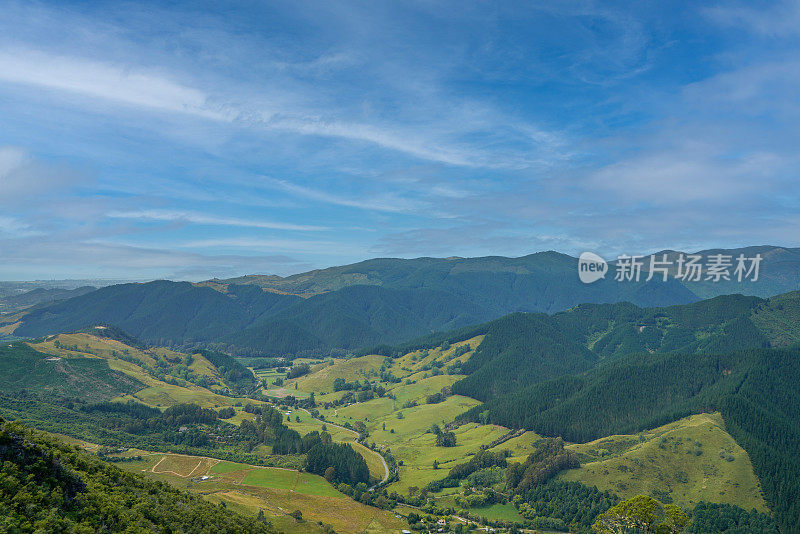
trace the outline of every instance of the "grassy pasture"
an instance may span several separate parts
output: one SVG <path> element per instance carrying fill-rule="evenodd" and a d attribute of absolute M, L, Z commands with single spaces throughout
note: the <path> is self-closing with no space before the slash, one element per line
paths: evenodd
<path fill-rule="evenodd" d="M 310 392 L 299 390 L 295 390 L 293 386 L 291 387 L 285 387 L 275 388 L 269 389 L 264 391 L 264 394 L 270 397 L 281 398 L 292 396 L 298 399 L 305 399 L 310 397 Z"/>
<path fill-rule="evenodd" d="M 701 501 L 735 504 L 749 510 L 754 508 L 762 512 L 767 510 L 758 481 L 753 472 L 748 455 L 725 430 L 723 418 L 719 413 L 695 415 L 638 435 L 615 435 L 587 443 L 569 446 L 583 457 L 583 466 L 560 475 L 563 480 L 576 480 L 588 485 L 595 485 L 600 489 L 614 491 L 625 499 L 640 493 L 655 496 L 664 491 L 680 506 L 691 507 Z M 720 457 L 723 451 L 732 461 Z"/>
<path fill-rule="evenodd" d="M 304 521 L 301 525 L 306 525 L 320 521 L 331 525 L 338 532 L 354 534 L 364 532 L 368 529 L 377 534 L 396 533 L 409 527 L 404 520 L 396 518 L 393 513 L 364 505 L 343 496 L 338 497 L 308 494 L 268 488 L 252 488 L 248 487 L 243 489 L 249 494 L 271 505 L 280 513 L 284 514 L 299 508 L 303 513 Z"/>
<path fill-rule="evenodd" d="M 293 490 L 297 481 L 299 473 L 296 471 L 283 469 L 269 468 L 259 468 L 250 470 L 244 478 L 241 483 L 246 485 L 282 489 Z"/>
<path fill-rule="evenodd" d="M 184 386 L 173 385 L 153 378 L 143 369 L 137 365 L 120 357 L 133 358 L 149 366 L 155 365 L 155 355 L 181 361 L 185 355 L 163 348 L 156 348 L 143 351 L 117 341 L 84 333 L 63 334 L 50 338 L 43 342 L 31 345 L 35 350 L 63 358 L 100 358 L 106 360 L 110 368 L 121 372 L 142 382 L 146 387 L 134 393 L 121 396 L 114 399 L 124 401 L 133 399 L 155 407 L 163 408 L 178 404 L 192 402 L 207 408 L 216 408 L 234 405 L 238 403 L 259 403 L 245 399 L 229 397 L 217 394 L 209 389 L 191 384 Z M 190 368 L 201 374 L 219 379 L 219 374 L 210 362 L 199 354 L 194 354 L 194 361 Z M 251 416 L 240 412 L 230 421 L 238 422 Z M 56 347 L 56 341 L 60 343 L 60 347 Z"/>
<path fill-rule="evenodd" d="M 241 514 L 250 515 L 256 515 L 259 510 L 264 512 L 266 518 L 271 522 L 278 532 L 282 532 L 286 534 L 321 534 L 323 531 L 322 527 L 315 523 L 306 521 L 298 522 L 292 517 L 281 511 L 273 504 L 260 497 L 250 494 L 247 490 L 239 488 L 211 493 L 205 497 L 210 501 L 216 503 L 224 503 L 227 508 Z"/>
<path fill-rule="evenodd" d="M 391 387 L 390 392 L 396 396 L 396 403 L 398 407 L 402 407 L 406 402 L 413 401 L 424 404 L 425 396 L 440 392 L 443 387 L 451 386 L 466 375 L 436 375 L 425 378 L 421 378 L 412 384 L 398 384 Z"/>
<path fill-rule="evenodd" d="M 161 459 L 151 468 L 151 472 L 159 474 L 170 474 L 186 478 L 200 476 L 208 472 L 209 468 L 219 461 L 213 459 L 179 455 L 163 455 Z"/>
<path fill-rule="evenodd" d="M 383 397 L 360 403 L 356 403 L 349 406 L 341 407 L 334 411 L 330 410 L 326 413 L 326 417 L 330 416 L 343 422 L 350 421 L 361 420 L 374 422 L 379 418 L 391 414 L 395 408 L 395 402 L 391 399 L 387 397 Z M 371 426 L 367 423 L 368 428 Z"/>
<path fill-rule="evenodd" d="M 291 412 L 291 419 L 284 422 L 291 428 L 297 430 L 300 434 L 304 434 L 314 431 L 322 431 L 322 427 L 324 423 L 314 419 L 309 413 L 301 409 L 296 409 Z M 326 424 L 326 431 L 331 434 L 333 439 L 338 442 L 347 442 L 354 441 L 356 437 L 356 432 L 337 427 L 333 424 Z M 298 423 L 297 418 L 301 418 Z"/>
<path fill-rule="evenodd" d="M 286 376 L 286 372 L 279 372 L 274 368 L 267 369 L 253 369 L 254 374 L 261 380 L 267 381 L 267 384 L 272 384 L 277 378 L 285 379 Z"/>
<path fill-rule="evenodd" d="M 192 355 L 193 361 L 189 368 L 191 370 L 195 373 L 202 376 L 208 376 L 215 380 L 222 382 L 222 378 L 214 365 L 206 358 L 198 353 Z"/>
<path fill-rule="evenodd" d="M 315 367 L 315 371 L 302 377 L 288 381 L 292 384 L 297 381 L 299 389 L 306 392 L 325 393 L 333 392 L 333 383 L 336 378 L 342 378 L 349 382 L 360 380 L 374 375 L 381 367 L 384 357 L 377 355 L 369 355 L 361 357 L 346 359 L 339 359 L 331 360 L 332 364 L 328 363 L 323 363 Z"/>
<path fill-rule="evenodd" d="M 431 433 L 421 433 L 390 444 L 392 451 L 396 458 L 402 459 L 404 465 L 399 467 L 400 480 L 392 484 L 389 488 L 405 494 L 410 486 L 416 486 L 421 487 L 434 480 L 445 478 L 450 468 L 465 461 L 483 445 L 487 444 L 506 433 L 506 429 L 491 425 L 479 425 L 472 423 L 461 426 L 453 431 L 456 435 L 457 443 L 456 447 L 436 447 L 435 442 L 435 435 Z M 439 464 L 439 469 L 433 469 L 433 463 L 435 459 Z"/>
<path fill-rule="evenodd" d="M 529 431 L 517 437 L 508 440 L 493 448 L 494 451 L 509 451 L 511 455 L 508 461 L 524 462 L 530 454 L 534 452 L 535 448 L 533 444 L 543 438 L 535 432 Z"/>
<path fill-rule="evenodd" d="M 296 492 L 307 495 L 314 495 L 328 497 L 340 497 L 343 495 L 336 491 L 324 478 L 307 473 L 299 473 L 294 489 Z"/>
<path fill-rule="evenodd" d="M 71 334 L 61 334 L 47 338 L 45 341 L 31 345 L 37 350 L 65 358 L 74 357 L 97 357 L 107 359 L 115 359 L 119 356 L 129 357 L 151 366 L 155 365 L 155 358 L 149 353 L 127 345 L 122 342 L 85 333 L 75 333 Z M 57 341 L 60 347 L 56 347 Z"/>
<path fill-rule="evenodd" d="M 509 521 L 524 521 L 524 518 L 519 514 L 514 505 L 510 503 L 504 504 L 493 504 L 493 505 L 469 509 L 470 512 L 486 518 L 490 520 Z"/>
<path fill-rule="evenodd" d="M 350 443 L 353 447 L 365 460 L 370 472 L 370 476 L 374 479 L 379 480 L 383 478 L 385 474 L 385 469 L 382 461 L 377 453 L 360 444 L 355 442 L 357 435 L 354 431 L 347 430 L 331 424 L 326 424 L 315 419 L 308 413 L 302 410 L 294 410 L 291 415 L 291 421 L 286 421 L 287 426 L 296 430 L 302 434 L 314 431 L 322 431 L 323 424 L 325 424 L 326 431 L 332 435 L 333 441 Z M 295 421 L 298 416 L 300 418 L 300 422 Z"/>
<path fill-rule="evenodd" d="M 219 461 L 210 468 L 209 473 L 212 474 L 227 474 L 233 472 L 240 471 L 248 467 L 244 464 L 240 464 L 232 462 L 226 461 Z"/>
<path fill-rule="evenodd" d="M 119 463 L 120 467 L 160 480 L 190 491 L 201 493 L 212 502 L 223 502 L 230 508 L 241 513 L 256 515 L 262 509 L 270 521 L 284 533 L 322 532 L 316 521 L 332 525 L 337 532 L 355 534 L 368 530 L 380 534 L 395 533 L 408 527 L 404 520 L 396 518 L 393 513 L 361 504 L 338 492 L 323 478 L 313 474 L 275 468 L 266 468 L 183 455 L 145 454 L 143 461 Z M 287 514 L 300 509 L 304 518 L 302 522 L 298 522 Z M 209 476 L 207 480 L 200 480 L 200 476 Z"/>
<path fill-rule="evenodd" d="M 422 368 L 436 361 L 440 361 L 447 365 L 457 362 L 465 362 L 483 340 L 484 336 L 482 335 L 461 342 L 453 343 L 448 349 L 443 351 L 440 347 L 432 349 L 412 351 L 394 360 L 392 367 L 390 368 L 391 372 L 397 376 L 417 378 L 419 374 L 424 372 Z M 465 345 L 469 345 L 472 350 L 456 358 L 453 357 L 456 350 Z"/>

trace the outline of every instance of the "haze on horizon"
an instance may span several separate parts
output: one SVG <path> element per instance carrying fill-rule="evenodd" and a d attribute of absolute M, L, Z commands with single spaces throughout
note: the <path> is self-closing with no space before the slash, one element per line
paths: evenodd
<path fill-rule="evenodd" d="M 238 3 L 221 8 L 219 3 L 20 2 L 3 2 L 0 40 L 0 280 L 67 279 L 203 279 L 257 273 L 284 275 L 376 257 L 520 255 L 550 249 L 574 255 L 588 249 L 607 255 L 769 244 L 798 247 L 800 110 L 796 98 L 800 74 L 800 2 L 632 3 L 589 2 L 485 4 L 406 2 L 397 5 L 311 2 Z"/>

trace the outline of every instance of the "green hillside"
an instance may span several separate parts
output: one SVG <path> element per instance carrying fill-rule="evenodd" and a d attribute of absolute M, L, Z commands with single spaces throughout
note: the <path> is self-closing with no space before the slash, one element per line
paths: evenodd
<path fill-rule="evenodd" d="M 164 484 L 147 480 L 142 475 L 126 472 L 91 455 L 27 429 L 23 426 L 0 419 L 0 529 L 11 532 L 193 532 L 267 533 L 275 530 L 264 522 L 236 514 L 222 507 Z"/>
<path fill-rule="evenodd" d="M 42 397 L 79 397 L 87 401 L 100 401 L 135 392 L 143 388 L 144 384 L 135 378 L 111 369 L 106 361 L 98 359 L 66 359 L 39 352 L 22 342 L 0 344 L 0 391 L 6 395 L 30 391 Z"/>
<path fill-rule="evenodd" d="M 621 357 L 611 364 L 600 366 L 588 373 L 535 384 L 514 393 L 495 398 L 467 413 L 465 418 L 476 420 L 482 417 L 496 424 L 528 428 L 546 436 L 561 436 L 568 440 L 581 442 L 614 434 L 633 433 L 671 422 L 694 413 L 717 410 L 723 413 L 728 431 L 749 454 L 756 474 L 761 481 L 767 501 L 775 511 L 782 527 L 790 530 L 800 528 L 800 511 L 795 497 L 800 489 L 800 461 L 793 452 L 800 449 L 800 433 L 796 427 L 800 416 L 800 352 L 763 349 L 755 349 L 722 354 L 637 354 Z"/>
<path fill-rule="evenodd" d="M 728 295 L 685 305 L 660 308 L 641 308 L 629 303 L 607 304 L 583 304 L 553 315 L 537 314 L 513 314 L 453 335 L 452 340 L 485 332 L 486 337 L 474 355 L 463 367 L 462 371 L 469 376 L 454 386 L 455 392 L 483 400 L 509 393 L 530 383 L 581 372 L 596 365 L 608 365 L 615 359 L 628 354 L 678 352 L 700 354 L 717 353 L 749 348 L 793 345 L 800 339 L 800 329 L 796 320 L 800 314 L 800 293 L 795 292 L 766 299 L 736 295 Z"/>
<path fill-rule="evenodd" d="M 473 258 L 421 258 L 411 259 L 379 258 L 348 265 L 332 267 L 284 277 L 255 275 L 210 282 L 218 286 L 230 284 L 248 284 L 288 293 L 308 296 L 355 285 L 372 285 L 394 288 L 427 287 L 451 291 L 457 294 L 467 294 L 490 288 L 493 292 L 483 296 L 485 307 L 500 304 L 508 311 L 556 311 L 571 306 L 562 300 L 565 287 L 573 294 L 582 296 L 574 302 L 607 302 L 628 300 L 642 306 L 667 305 L 658 294 L 647 296 L 641 285 L 618 289 L 631 291 L 617 298 L 597 300 L 598 293 L 574 284 L 577 258 L 550 251 L 514 258 L 494 256 Z M 742 285 L 735 281 L 708 282 L 686 282 L 685 287 L 699 298 L 709 298 L 725 294 L 742 293 L 764 298 L 798 289 L 800 285 L 800 249 L 771 246 L 755 246 L 736 249 L 713 249 L 695 252 L 705 260 L 711 254 L 752 257 L 761 253 L 763 260 L 759 281 Z M 663 251 L 655 254 L 659 260 L 664 253 L 674 262 L 679 252 Z M 644 257 L 645 271 L 650 258 Z M 510 288 L 517 288 L 515 295 Z"/>
<path fill-rule="evenodd" d="M 642 494 L 657 497 L 662 501 L 675 503 L 688 510 L 703 501 L 737 505 L 746 510 L 755 509 L 763 513 L 769 513 L 758 482 L 747 454 L 726 431 L 723 419 L 719 413 L 694 415 L 660 427 L 637 434 L 607 436 L 590 442 L 567 446 L 581 456 L 581 467 L 560 474 L 560 480 L 576 481 L 605 490 L 609 490 L 626 499 Z"/>
<path fill-rule="evenodd" d="M 660 498 L 664 502 L 676 502 L 689 511 L 700 506 L 701 501 L 729 504 L 730 508 L 710 508 L 704 512 L 703 524 L 723 524 L 727 517 L 738 517 L 739 533 L 761 532 L 755 525 L 772 525 L 759 481 L 747 453 L 730 434 L 719 414 L 701 414 L 629 435 L 606 435 L 595 442 L 567 445 L 567 450 L 576 452 L 581 466 L 558 475 L 558 469 L 551 471 L 547 450 L 549 441 L 532 432 L 519 432 L 500 425 L 480 422 L 491 402 L 483 405 L 470 398 L 449 394 L 450 387 L 464 375 L 449 373 L 462 367 L 464 362 L 480 353 L 472 348 L 481 345 L 481 336 L 462 341 L 418 349 L 390 358 L 373 355 L 314 365 L 309 374 L 287 381 L 297 383 L 301 391 L 316 393 L 318 415 L 331 427 L 331 423 L 361 429 L 379 449 L 389 451 L 398 463 L 398 478 L 388 488 L 408 496 L 405 501 L 435 514 L 445 514 L 450 506 L 459 517 L 480 517 L 498 527 L 509 521 L 546 530 L 568 529 L 585 533 L 595 516 L 620 499 L 642 493 Z M 543 465 L 534 464 L 524 470 L 536 481 L 531 488 L 518 490 L 508 485 L 510 468 L 528 463 L 529 455 L 543 453 Z M 477 468 L 456 479 L 451 478 L 456 467 L 481 456 L 484 450 L 500 456 L 499 465 L 492 465 L 493 460 L 476 463 Z M 357 389 L 328 393 L 336 377 L 348 384 L 358 383 Z M 455 441 L 453 446 L 439 446 L 437 433 L 452 433 Z M 477 422 L 464 422 L 459 415 L 471 407 L 478 415 Z M 754 507 L 761 512 L 750 516 L 746 511 Z M 420 487 L 427 491 L 426 498 L 420 498 Z M 309 425 L 304 415 L 301 425 Z M 557 352 L 552 361 L 560 360 Z"/>
<path fill-rule="evenodd" d="M 587 286 L 577 279 L 575 258 L 555 253 L 542 253 L 518 258 L 491 257 L 466 260 L 446 260 L 426 258 L 415 260 L 371 260 L 355 266 L 336 268 L 348 282 L 331 282 L 326 290 L 316 285 L 262 290 L 258 284 L 213 282 L 194 284 L 164 281 L 111 286 L 74 298 L 31 308 L 13 332 L 18 336 L 40 336 L 77 330 L 100 324 L 114 325 L 147 343 L 187 348 L 199 345 L 254 355 L 326 354 L 384 343 L 396 343 L 418 336 L 486 321 L 514 311 L 556 312 L 583 302 L 609 302 L 630 301 L 644 306 L 689 303 L 698 298 L 674 279 L 665 283 L 645 282 L 622 284 L 607 279 Z M 369 271 L 349 276 L 349 268 Z M 288 293 L 302 294 L 306 299 Z"/>

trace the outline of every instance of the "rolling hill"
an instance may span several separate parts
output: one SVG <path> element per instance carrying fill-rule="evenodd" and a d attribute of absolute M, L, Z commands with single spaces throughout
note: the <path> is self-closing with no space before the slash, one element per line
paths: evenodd
<path fill-rule="evenodd" d="M 582 302 L 614 302 L 627 300 L 644 305 L 663 305 L 691 302 L 698 299 L 677 281 L 621 284 L 608 279 L 592 285 L 582 284 L 575 275 L 574 259 L 560 254 L 544 253 L 521 258 L 482 258 L 473 266 L 463 266 L 450 273 L 449 260 L 371 260 L 385 267 L 396 283 L 348 285 L 306 298 L 264 290 L 254 284 L 195 284 L 165 281 L 111 286 L 74 298 L 32 308 L 15 327 L 14 336 L 33 337 L 75 330 L 98 324 L 114 325 L 149 343 L 185 347 L 202 344 L 249 354 L 277 355 L 326 354 L 333 350 L 352 350 L 366 345 L 397 342 L 439 330 L 447 330 L 488 320 L 515 311 L 558 311 Z"/>
<path fill-rule="evenodd" d="M 140 474 L 128 473 L 89 454 L 16 423 L 8 423 L 0 417 L 0 525 L 9 532 L 190 532 L 267 533 L 276 531 L 264 522 L 234 513 L 192 494 L 174 489 L 165 484 L 148 480 Z"/>
<path fill-rule="evenodd" d="M 307 296 L 336 290 L 353 285 L 373 285 L 392 288 L 412 288 L 427 287 L 469 296 L 486 292 L 482 305 L 501 308 L 506 313 L 513 311 L 540 311 L 552 313 L 579 303 L 629 301 L 642 306 L 660 306 L 687 301 L 681 300 L 666 302 L 662 293 L 647 296 L 647 291 L 633 285 L 614 289 L 601 282 L 587 286 L 578 283 L 576 272 L 577 258 L 550 251 L 514 258 L 496 256 L 472 258 L 422 258 L 412 259 L 378 258 L 352 264 L 311 271 L 286 277 L 254 275 L 222 280 L 216 279 L 206 282 L 209 286 L 220 287 L 247 284 L 285 293 Z M 763 259 L 758 281 L 744 285 L 734 281 L 705 281 L 681 283 L 698 299 L 736 293 L 765 297 L 800 289 L 800 249 L 774 246 L 754 246 L 735 249 L 709 249 L 693 253 L 702 257 L 704 262 L 713 254 L 752 257 L 759 253 Z M 659 260 L 665 254 L 673 262 L 681 252 L 666 250 L 654 254 Z M 683 298 L 687 294 L 674 287 L 675 298 Z M 644 257 L 645 271 L 650 257 Z M 674 275 L 674 267 L 669 274 Z"/>
<path fill-rule="evenodd" d="M 111 369 L 105 360 L 84 358 L 76 359 L 67 359 L 39 352 L 24 343 L 0 344 L 0 357 L 3 371 L 0 375 L 0 390 L 5 394 L 16 394 L 30 390 L 40 395 L 50 397 L 69 396 L 80 397 L 88 401 L 108 400 L 118 396 L 133 393 L 143 388 L 144 384 L 135 378 Z"/>
<path fill-rule="evenodd" d="M 767 299 L 737 295 L 722 296 L 686 305 L 657 308 L 640 308 L 629 303 L 607 304 L 584 304 L 554 315 L 538 314 L 512 314 L 485 324 L 449 334 L 452 341 L 486 333 L 485 340 L 461 370 L 469 376 L 454 386 L 456 392 L 482 400 L 513 392 L 517 388 L 558 376 L 583 372 L 598 364 L 603 365 L 628 354 L 678 352 L 700 354 L 716 353 L 756 347 L 787 347 L 800 343 L 800 330 L 796 322 L 800 308 L 800 291 Z M 431 338 L 434 343 L 449 335 L 442 334 Z M 423 345 L 428 342 L 423 339 L 416 343 Z"/>
<path fill-rule="evenodd" d="M 576 275 L 577 258 L 554 252 L 542 252 L 522 257 L 377 259 L 285 277 L 259 275 L 197 283 L 160 281 L 111 286 L 66 300 L 39 303 L 4 328 L 16 336 L 38 336 L 74 330 L 97 324 L 114 325 L 149 343 L 187 348 L 202 345 L 253 355 L 315 355 L 335 353 L 383 343 L 396 343 L 426 334 L 484 322 L 514 312 L 558 313 L 577 305 L 627 302 L 644 307 L 678 305 L 728 293 L 766 297 L 797 289 L 800 282 L 800 250 L 766 246 L 731 250 L 709 250 L 698 253 L 704 257 L 721 253 L 751 257 L 759 253 L 764 258 L 757 282 L 682 282 L 675 279 L 617 283 L 611 276 L 592 284 L 582 284 Z M 678 253 L 663 251 L 670 259 Z"/>
<path fill-rule="evenodd" d="M 92 286 L 84 286 L 74 289 L 52 288 L 46 288 L 40 287 L 21 293 L 8 295 L 0 298 L 0 312 L 5 313 L 13 313 L 35 305 L 53 302 L 79 296 L 94 291 L 96 288 Z"/>

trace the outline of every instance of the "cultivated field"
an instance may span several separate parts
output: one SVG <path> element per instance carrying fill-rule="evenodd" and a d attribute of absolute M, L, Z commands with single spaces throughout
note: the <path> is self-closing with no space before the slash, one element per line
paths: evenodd
<path fill-rule="evenodd" d="M 146 453 L 131 451 L 146 455 L 141 462 L 120 462 L 119 466 L 206 496 L 210 501 L 223 502 L 232 509 L 253 515 L 262 510 L 268 519 L 283 532 L 321 532 L 317 520 L 329 524 L 338 532 L 355 534 L 367 530 L 381 534 L 395 532 L 408 527 L 405 521 L 389 512 L 361 504 L 340 493 L 320 476 L 288 469 L 258 467 L 213 459 L 174 454 Z M 302 511 L 303 519 L 300 523 L 289 515 L 296 510 Z"/>

